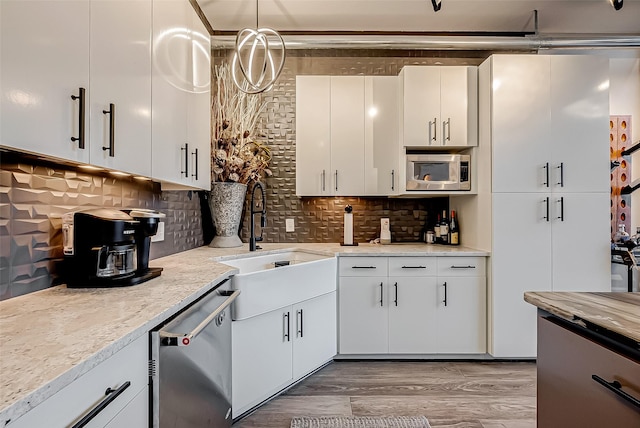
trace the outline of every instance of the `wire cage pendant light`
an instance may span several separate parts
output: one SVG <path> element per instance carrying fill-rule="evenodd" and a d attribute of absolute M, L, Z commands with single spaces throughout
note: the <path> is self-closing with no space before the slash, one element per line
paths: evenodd
<path fill-rule="evenodd" d="M 259 17 L 258 0 L 256 0 L 256 29 L 246 28 L 242 29 L 237 33 L 231 70 L 234 83 L 242 92 L 249 94 L 257 94 L 271 89 L 283 70 L 286 54 L 285 44 L 283 38 L 276 30 L 265 27 L 259 28 Z"/>

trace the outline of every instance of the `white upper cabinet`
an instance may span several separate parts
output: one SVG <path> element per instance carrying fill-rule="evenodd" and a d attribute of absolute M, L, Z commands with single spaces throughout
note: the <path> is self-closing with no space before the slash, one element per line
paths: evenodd
<path fill-rule="evenodd" d="M 364 82 L 363 76 L 331 76 L 331 107 L 330 111 L 331 123 L 331 186 L 335 195 L 356 196 L 364 194 Z"/>
<path fill-rule="evenodd" d="M 151 0 L 93 0 L 91 4 L 90 95 L 91 93 L 90 112 L 91 121 L 90 132 L 91 139 L 90 163 L 96 165 L 146 176 L 151 176 L 151 35 L 152 5 Z"/>
<path fill-rule="evenodd" d="M 331 78 L 327 76 L 297 76 L 296 82 L 296 195 L 301 196 L 327 196 L 332 194 L 330 184 L 327 180 L 331 167 L 331 117 L 330 113 L 331 105 Z"/>
<path fill-rule="evenodd" d="M 399 105 L 399 79 L 395 76 L 365 76 L 365 111 L 364 183 L 366 196 L 385 195 L 393 195 L 398 193 L 399 183 L 399 155 L 400 151 L 398 139 Z"/>
<path fill-rule="evenodd" d="M 26 151 L 84 163 L 89 161 L 89 137 L 88 133 L 89 115 L 89 1 L 22 1 L 1 0 L 0 4 L 2 49 L 0 80 L 2 121 L 0 125 L 0 145 Z M 80 95 L 79 88 L 83 88 L 85 111 L 81 118 L 80 101 L 71 97 Z M 85 145 L 84 150 L 79 146 L 82 141 Z M 81 123 L 85 126 L 81 135 Z M 71 141 L 81 137 L 81 141 Z"/>
<path fill-rule="evenodd" d="M 462 66 L 449 67 L 427 66 L 405 66 L 401 71 L 400 76 L 403 97 L 401 119 L 403 146 L 420 148 L 431 147 L 464 147 L 477 145 L 477 68 Z"/>
<path fill-rule="evenodd" d="M 195 12 L 188 1 L 178 0 L 154 0 L 153 7 L 152 78 L 152 177 L 164 181 L 170 187 L 172 183 L 180 187 L 210 189 L 210 180 L 203 181 L 209 175 L 210 149 L 210 88 L 207 84 L 210 75 L 208 34 L 197 25 Z"/>

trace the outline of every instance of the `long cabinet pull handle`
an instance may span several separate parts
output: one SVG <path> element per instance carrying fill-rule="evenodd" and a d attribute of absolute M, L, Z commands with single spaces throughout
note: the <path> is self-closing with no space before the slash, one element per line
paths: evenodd
<path fill-rule="evenodd" d="M 616 380 L 609 382 L 602 378 L 596 375 L 592 375 L 592 379 L 603 386 L 622 398 L 640 409 L 640 400 L 634 397 L 626 392 L 622 390 L 622 386 L 620 382 Z"/>
<path fill-rule="evenodd" d="M 352 269 L 376 269 L 376 266 L 352 266 Z"/>
<path fill-rule="evenodd" d="M 543 185 L 547 187 L 548 189 L 549 185 L 549 163 L 547 162 L 543 167 L 545 169 L 545 173 L 546 179 L 544 183 L 543 181 Z"/>
<path fill-rule="evenodd" d="M 79 109 L 78 107 L 79 115 L 78 119 L 79 133 L 79 137 L 71 137 L 71 141 L 78 141 L 78 149 L 85 149 L 85 117 L 86 95 L 86 88 L 80 87 L 78 96 L 74 95 L 70 95 L 72 100 L 79 100 Z"/>
<path fill-rule="evenodd" d="M 105 392 L 106 397 L 91 410 L 82 419 L 72 426 L 72 428 L 80 428 L 84 427 L 121 394 L 131 385 L 131 381 L 127 381 L 118 388 L 114 390 L 112 388 L 108 388 Z"/>
<path fill-rule="evenodd" d="M 426 266 L 418 265 L 420 266 L 404 266 L 403 264 L 402 269 L 426 269 Z"/>
<path fill-rule="evenodd" d="M 561 220 L 559 221 L 564 221 L 564 197 L 561 197 L 558 201 L 560 204 L 560 214 L 557 218 Z"/>
<path fill-rule="evenodd" d="M 452 264 L 451 269 L 475 269 L 476 267 L 472 265 L 463 266 L 459 266 L 453 265 Z"/>
<path fill-rule="evenodd" d="M 555 183 L 561 186 L 559 187 L 564 187 L 563 169 L 563 162 L 561 162 L 558 166 L 557 168 L 560 169 L 560 181 L 557 183 Z"/>
<path fill-rule="evenodd" d="M 449 117 L 446 122 L 447 126 L 447 135 L 446 140 L 450 142 L 451 132 L 451 118 Z"/>
<path fill-rule="evenodd" d="M 432 134 L 432 122 L 430 121 L 428 121 L 428 136 L 429 138 L 428 143 L 430 146 L 433 139 Z"/>
<path fill-rule="evenodd" d="M 445 282 L 443 283 L 444 289 L 444 298 L 443 302 L 445 307 L 447 306 L 447 282 Z"/>
<path fill-rule="evenodd" d="M 109 115 L 109 145 L 106 147 L 103 146 L 102 149 L 103 151 L 108 150 L 110 157 L 114 157 L 115 147 L 115 104 L 111 103 L 109 105 L 109 110 L 102 110 L 103 114 Z"/>
<path fill-rule="evenodd" d="M 546 215 L 542 218 L 545 220 L 548 222 L 549 222 L 549 197 L 545 197 L 547 198 L 542 200 L 546 203 Z"/>
<path fill-rule="evenodd" d="M 285 341 L 289 342 L 290 340 L 290 324 L 289 320 L 290 314 L 289 312 L 285 312 L 284 314 L 283 312 L 283 332 L 284 330 L 283 338 L 283 342 Z"/>
<path fill-rule="evenodd" d="M 299 332 L 299 337 L 303 338 L 303 309 L 301 309 L 298 311 L 300 316 L 299 329 L 298 334 Z"/>
<path fill-rule="evenodd" d="M 395 172 L 393 169 L 391 172 L 391 189 L 393 192 L 395 185 Z"/>
<path fill-rule="evenodd" d="M 398 306 L 398 284 L 396 281 L 394 285 L 395 289 L 395 298 L 394 302 L 396 307 Z"/>
<path fill-rule="evenodd" d="M 324 169 L 322 172 L 322 190 L 324 193 L 325 189 L 325 185 L 326 179 L 325 181 L 326 176 L 326 172 Z"/>
<path fill-rule="evenodd" d="M 198 148 L 196 148 L 194 153 L 193 151 L 192 154 L 193 156 L 194 154 L 195 158 L 194 164 L 195 174 L 191 174 L 193 175 L 191 176 L 195 178 L 195 180 L 198 180 Z"/>
<path fill-rule="evenodd" d="M 185 174 L 185 177 L 189 177 L 188 168 L 189 158 L 188 143 L 185 143 L 185 144 L 184 148 L 180 148 L 181 152 L 184 151 L 184 159 L 185 165 L 184 170 L 181 170 L 181 174 Z"/>
<path fill-rule="evenodd" d="M 335 190 L 338 191 L 338 170 L 336 170 L 335 173 Z"/>
<path fill-rule="evenodd" d="M 382 308 L 383 304 L 383 283 L 381 282 L 379 286 L 380 288 L 380 305 Z"/>

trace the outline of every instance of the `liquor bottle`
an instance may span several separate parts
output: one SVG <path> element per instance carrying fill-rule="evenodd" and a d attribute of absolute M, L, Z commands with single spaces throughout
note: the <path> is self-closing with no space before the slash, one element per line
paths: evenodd
<path fill-rule="evenodd" d="M 441 223 L 440 214 L 438 214 L 437 217 L 437 221 L 434 226 L 435 243 L 438 244 L 442 243 L 441 242 L 441 233 L 440 235 L 441 229 L 440 227 Z"/>
<path fill-rule="evenodd" d="M 449 230 L 449 241 L 450 245 L 460 245 L 459 235 L 460 231 L 458 222 L 456 218 L 456 214 L 454 210 L 452 210 L 451 215 L 451 220 Z"/>
<path fill-rule="evenodd" d="M 449 223 L 447 219 L 446 212 L 446 210 L 443 210 L 442 221 L 441 219 L 440 227 L 441 243 L 444 244 L 449 244 Z"/>

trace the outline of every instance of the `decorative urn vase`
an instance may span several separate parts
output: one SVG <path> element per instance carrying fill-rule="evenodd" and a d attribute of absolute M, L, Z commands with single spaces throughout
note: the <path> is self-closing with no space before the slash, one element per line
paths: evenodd
<path fill-rule="evenodd" d="M 219 248 L 241 247 L 243 244 L 238 234 L 247 187 L 246 184 L 231 182 L 214 182 L 212 185 L 212 191 L 209 200 L 213 223 L 215 227 L 216 234 L 209 246 Z"/>

